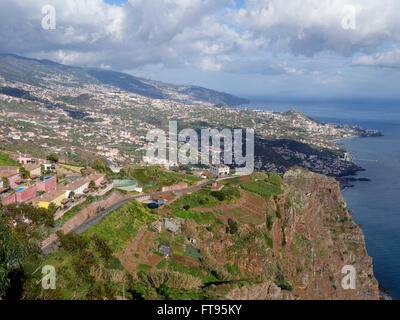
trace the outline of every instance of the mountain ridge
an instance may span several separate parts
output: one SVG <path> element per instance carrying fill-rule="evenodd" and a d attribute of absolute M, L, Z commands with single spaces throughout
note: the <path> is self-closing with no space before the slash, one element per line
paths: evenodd
<path fill-rule="evenodd" d="M 171 100 L 186 103 L 201 103 L 222 104 L 230 106 L 235 106 L 249 103 L 248 100 L 226 93 L 198 86 L 188 85 L 178 85 L 147 79 L 116 71 L 95 68 L 72 66 L 62 64 L 46 59 L 37 59 L 6 53 L 0 53 L 0 76 L 7 81 L 15 81 L 37 86 L 41 86 L 46 84 L 46 76 L 53 75 L 57 75 L 62 77 L 61 84 L 71 86 L 79 86 L 83 84 L 109 85 L 121 90 L 140 95 L 149 98 Z"/>

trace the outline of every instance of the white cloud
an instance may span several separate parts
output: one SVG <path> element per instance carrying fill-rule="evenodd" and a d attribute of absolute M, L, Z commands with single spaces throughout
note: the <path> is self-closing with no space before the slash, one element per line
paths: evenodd
<path fill-rule="evenodd" d="M 359 66 L 366 66 L 396 68 L 400 68 L 400 48 L 394 47 L 387 51 L 383 52 L 377 53 L 373 55 L 365 55 L 352 59 L 352 65 Z"/>
<path fill-rule="evenodd" d="M 400 5 L 399 0 L 257 0 L 247 0 L 248 7 L 238 10 L 230 10 L 228 18 L 230 22 L 252 33 L 255 39 L 262 41 L 265 50 L 288 51 L 294 54 L 301 54 L 311 56 L 322 51 L 330 51 L 345 55 L 351 55 L 359 50 L 374 50 L 385 41 L 400 41 L 400 21 L 399 17 Z M 346 15 L 345 8 L 349 6 L 355 7 L 355 14 L 356 30 L 344 29 L 342 25 L 342 21 Z"/>
<path fill-rule="evenodd" d="M 132 70 L 149 65 L 161 65 L 167 68 L 196 68 L 202 70 L 265 75 L 286 73 L 296 75 L 306 73 L 300 56 L 314 56 L 313 64 L 318 64 L 321 55 L 331 52 L 338 55 L 349 56 L 361 51 L 382 63 L 383 57 L 373 55 L 382 43 L 400 41 L 400 0 L 248 0 L 246 7 L 239 9 L 226 9 L 231 0 L 130 0 L 122 6 L 112 6 L 100 0 L 12 0 L 0 2 L 0 52 L 8 52 L 35 57 L 46 58 L 69 64 L 96 66 L 105 66 L 121 70 Z M 55 5 L 57 15 L 57 30 L 43 30 L 41 26 L 41 7 L 47 4 Z M 344 30 L 342 26 L 343 10 L 347 5 L 354 5 L 356 9 L 357 30 Z M 361 60 L 356 60 L 352 63 L 357 64 Z"/>

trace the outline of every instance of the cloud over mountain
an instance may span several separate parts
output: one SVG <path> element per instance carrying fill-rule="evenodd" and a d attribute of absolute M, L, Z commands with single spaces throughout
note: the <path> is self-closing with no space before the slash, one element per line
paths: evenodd
<path fill-rule="evenodd" d="M 339 64 L 350 69 L 352 65 L 367 64 L 372 66 L 391 65 L 396 58 L 397 51 L 381 47 L 387 43 L 394 44 L 400 42 L 400 2 L 396 0 L 194 0 L 128 0 L 120 5 L 113 5 L 100 0 L 13 0 L 0 2 L 0 52 L 14 53 L 37 58 L 46 58 L 67 64 L 101 67 L 107 69 L 144 71 L 149 65 L 163 68 L 164 75 L 170 70 L 182 69 L 231 74 L 252 74 L 270 76 L 290 75 L 315 77 L 316 73 L 332 73 L 325 62 L 328 57 L 333 65 Z M 41 25 L 43 6 L 49 4 L 55 6 L 57 18 L 57 30 L 44 30 Z M 354 20 L 355 29 L 342 27 L 346 18 Z"/>

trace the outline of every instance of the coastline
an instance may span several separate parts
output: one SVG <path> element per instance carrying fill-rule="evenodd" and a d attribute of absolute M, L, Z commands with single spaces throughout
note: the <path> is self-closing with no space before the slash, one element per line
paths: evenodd
<path fill-rule="evenodd" d="M 347 188 L 354 188 L 357 187 L 349 182 L 373 182 L 373 180 L 368 178 L 355 178 L 359 172 L 369 172 L 364 168 L 359 171 L 353 176 L 346 176 L 338 178 L 341 185 L 341 191 L 345 190 Z M 392 294 L 389 289 L 388 289 L 382 284 L 378 281 L 379 286 L 379 290 L 380 300 L 388 301 L 393 300 Z M 351 152 L 341 141 L 345 141 L 357 139 L 364 138 L 363 136 L 355 136 L 337 140 L 335 142 L 346 150 L 350 154 L 352 163 L 358 166 L 357 162 L 354 161 L 354 157 Z M 376 138 L 382 137 L 385 135 L 376 136 Z M 364 231 L 362 230 L 363 233 L 365 237 Z M 375 266 L 375 263 L 372 264 Z M 343 187 L 342 185 L 343 182 Z"/>
<path fill-rule="evenodd" d="M 400 282 L 400 272 L 398 256 L 389 252 L 400 252 L 398 228 L 400 221 L 400 217 L 398 213 L 399 202 L 393 191 L 400 189 L 400 182 L 395 179 L 393 175 L 399 173 L 399 159 L 396 155 L 400 154 L 400 148 L 395 144 L 400 137 L 398 126 L 400 122 L 400 113 L 398 108 L 381 109 L 381 105 L 376 105 L 373 110 L 381 110 L 374 117 L 363 115 L 360 119 L 359 110 L 357 103 L 353 109 L 352 104 L 346 105 L 340 102 L 316 107 L 306 105 L 295 107 L 305 114 L 310 115 L 317 121 L 333 123 L 347 124 L 377 129 L 384 134 L 376 136 L 382 138 L 378 140 L 360 135 L 353 135 L 333 141 L 353 156 L 351 162 L 355 165 L 361 165 L 362 169 L 356 172 L 336 178 L 347 183 L 341 190 L 349 207 L 354 213 L 356 223 L 361 226 L 366 239 L 368 253 L 373 257 L 374 273 L 379 283 L 380 295 L 382 300 L 394 300 L 400 298 L 399 286 Z M 280 113 L 293 108 L 293 104 L 289 105 L 270 106 L 267 110 L 276 110 Z M 379 167 L 374 163 L 360 161 L 356 158 L 379 159 Z M 389 184 L 391 188 L 391 193 L 381 193 Z M 259 104 L 253 108 L 246 106 L 251 110 L 255 109 L 265 111 Z M 367 182 L 363 177 L 370 178 Z"/>
<path fill-rule="evenodd" d="M 337 181 L 339 181 L 342 191 L 343 190 L 347 188 L 353 188 L 356 186 L 350 183 L 352 182 L 372 182 L 372 179 L 363 177 L 364 178 L 356 178 L 359 172 L 366 172 L 367 170 L 354 161 L 354 157 L 350 151 L 346 148 L 344 143 L 341 142 L 355 139 L 364 138 L 367 136 L 359 135 L 355 135 L 353 136 L 352 136 L 340 139 L 335 139 L 334 142 L 337 146 L 343 147 L 350 156 L 350 162 L 361 169 L 357 170 L 354 170 L 354 172 L 350 174 L 337 177 L 336 176 Z M 368 136 L 368 137 L 375 138 L 380 138 L 385 136 L 381 133 L 379 130 L 377 135 Z"/>

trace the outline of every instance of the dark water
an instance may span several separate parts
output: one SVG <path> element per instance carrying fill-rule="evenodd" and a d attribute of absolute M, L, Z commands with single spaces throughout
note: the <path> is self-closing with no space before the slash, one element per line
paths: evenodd
<path fill-rule="evenodd" d="M 377 138 L 358 138 L 342 141 L 346 148 L 355 158 L 355 162 L 367 170 L 359 174 L 359 177 L 371 178 L 372 182 L 354 182 L 355 187 L 343 191 L 343 195 L 350 209 L 354 211 L 354 219 L 357 224 L 361 225 L 366 239 L 367 251 L 373 259 L 375 275 L 381 285 L 388 290 L 393 299 L 400 299 L 400 102 L 390 101 L 354 101 L 350 101 L 285 103 L 279 102 L 271 103 L 255 102 L 251 104 L 251 108 L 278 111 L 286 111 L 290 109 L 297 109 L 317 120 L 341 123 L 357 124 L 363 127 L 380 130 L 385 136 Z"/>

